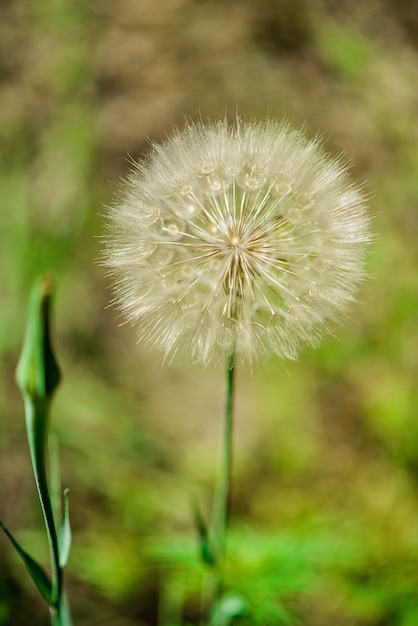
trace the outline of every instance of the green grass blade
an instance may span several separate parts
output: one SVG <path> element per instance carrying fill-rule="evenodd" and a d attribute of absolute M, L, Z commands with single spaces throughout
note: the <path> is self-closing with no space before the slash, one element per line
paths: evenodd
<path fill-rule="evenodd" d="M 63 518 L 58 536 L 59 558 L 59 563 L 61 568 L 64 569 L 68 562 L 70 554 L 72 538 L 72 535 L 69 517 L 69 491 L 67 488 L 64 492 L 64 499 Z"/>
<path fill-rule="evenodd" d="M 207 525 L 202 515 L 199 507 L 197 501 L 193 499 L 191 503 L 195 524 L 199 539 L 200 555 L 203 562 L 208 566 L 212 567 L 217 563 L 212 549 Z"/>
<path fill-rule="evenodd" d="M 0 520 L 0 526 L 3 530 L 13 545 L 19 555 L 22 559 L 30 575 L 44 598 L 51 607 L 53 604 L 53 597 L 52 584 L 50 578 L 40 564 L 36 561 L 23 549 L 4 524 Z"/>

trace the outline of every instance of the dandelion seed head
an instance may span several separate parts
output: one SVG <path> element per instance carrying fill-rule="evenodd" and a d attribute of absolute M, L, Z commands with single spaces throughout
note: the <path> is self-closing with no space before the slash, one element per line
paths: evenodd
<path fill-rule="evenodd" d="M 346 168 L 326 153 L 319 140 L 308 140 L 304 134 L 276 121 L 248 122 L 238 118 L 233 125 L 225 121 L 189 124 L 162 145 L 153 145 L 149 157 L 135 164 L 119 198 L 109 210 L 105 258 L 115 282 L 116 301 L 128 320 L 136 324 L 140 339 L 158 345 L 169 360 L 180 352 L 191 361 L 207 364 L 234 354 L 236 361 L 249 363 L 273 353 L 294 360 L 303 344 L 315 345 L 333 320 L 337 319 L 351 302 L 364 275 L 364 253 L 370 238 L 370 222 L 361 190 L 351 182 Z"/>

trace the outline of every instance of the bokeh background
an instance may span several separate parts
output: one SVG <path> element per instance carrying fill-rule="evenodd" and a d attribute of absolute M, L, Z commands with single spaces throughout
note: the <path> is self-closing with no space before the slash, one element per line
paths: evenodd
<path fill-rule="evenodd" d="M 34 277 L 51 270 L 57 280 L 56 344 L 65 379 L 54 404 L 52 430 L 60 441 L 62 484 L 70 486 L 74 544 L 67 583 L 75 625 L 178 626 L 180 622 L 196 624 L 201 576 L 189 494 L 198 494 L 203 511 L 208 510 L 216 465 L 224 384 L 222 371 L 159 365 L 162 357 L 136 343 L 135 334 L 108 305 L 111 290 L 103 269 L 98 265 L 104 208 L 129 169 L 128 156 L 138 157 L 148 150 L 148 137 L 158 141 L 185 119 L 236 115 L 285 117 L 312 137 L 319 131 L 331 152 L 352 162 L 352 173 L 369 194 L 376 240 L 368 259 L 370 276 L 346 323 L 316 351 L 306 351 L 297 363 L 270 362 L 238 373 L 233 509 L 228 582 L 248 599 L 250 615 L 236 623 L 254 626 L 417 626 L 418 619 L 418 1 L 408 0 L 2 0 L 0 10 L 0 214 L 0 516 L 31 553 L 48 565 L 47 547 L 30 467 L 21 398 L 13 380 L 22 338 L 27 299 Z M 0 625 L 47 625 L 48 614 L 22 564 L 4 537 L 0 537 Z"/>

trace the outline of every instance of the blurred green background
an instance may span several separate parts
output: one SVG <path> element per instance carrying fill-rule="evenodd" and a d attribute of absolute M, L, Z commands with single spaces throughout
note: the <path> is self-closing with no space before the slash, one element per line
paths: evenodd
<path fill-rule="evenodd" d="M 370 276 L 346 323 L 316 351 L 306 351 L 297 363 L 271 362 L 238 374 L 233 510 L 227 582 L 245 595 L 251 608 L 248 617 L 236 623 L 253 626 L 416 626 L 418 622 L 418 100 L 418 1 L 403 0 L 3 0 L 0 9 L 0 213 L 0 516 L 30 552 L 47 564 L 47 548 L 29 460 L 21 399 L 13 379 L 23 334 L 27 299 L 34 277 L 51 269 L 57 278 L 56 343 L 65 378 L 54 405 L 52 429 L 60 441 L 63 483 L 70 487 L 74 547 L 69 567 L 68 590 L 77 626 L 176 626 L 175 614 L 195 625 L 201 574 L 190 510 L 190 494 L 198 494 L 202 508 L 208 510 L 216 465 L 223 392 L 223 371 L 160 366 L 161 356 L 136 343 L 135 334 L 108 305 L 111 291 L 103 269 L 98 265 L 104 208 L 129 168 L 127 155 L 138 157 L 148 150 L 148 137 L 158 141 L 187 115 L 193 118 L 241 113 L 249 117 L 285 117 L 312 136 L 319 130 L 332 154 L 342 153 L 368 194 L 377 238 L 368 260 Z M 0 537 L 0 625 L 46 625 L 49 616 L 25 570 L 4 537 Z"/>

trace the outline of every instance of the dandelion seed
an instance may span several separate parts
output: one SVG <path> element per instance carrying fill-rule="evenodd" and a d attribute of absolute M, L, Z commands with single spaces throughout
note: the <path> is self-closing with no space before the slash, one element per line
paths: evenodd
<path fill-rule="evenodd" d="M 191 124 L 163 144 L 154 146 L 148 159 L 138 162 L 128 178 L 121 197 L 109 211 L 105 258 L 115 280 L 116 301 L 128 320 L 138 325 L 139 338 L 160 346 L 168 359 L 181 352 L 193 362 L 208 364 L 233 353 L 238 362 L 251 362 L 274 352 L 282 357 L 295 359 L 302 344 L 315 344 L 352 299 L 364 274 L 364 251 L 370 239 L 369 222 L 362 193 L 350 180 L 346 168 L 326 153 L 318 140 L 309 141 L 303 134 L 275 121 L 247 122 L 238 118 L 232 126 L 224 120 L 209 124 Z"/>

